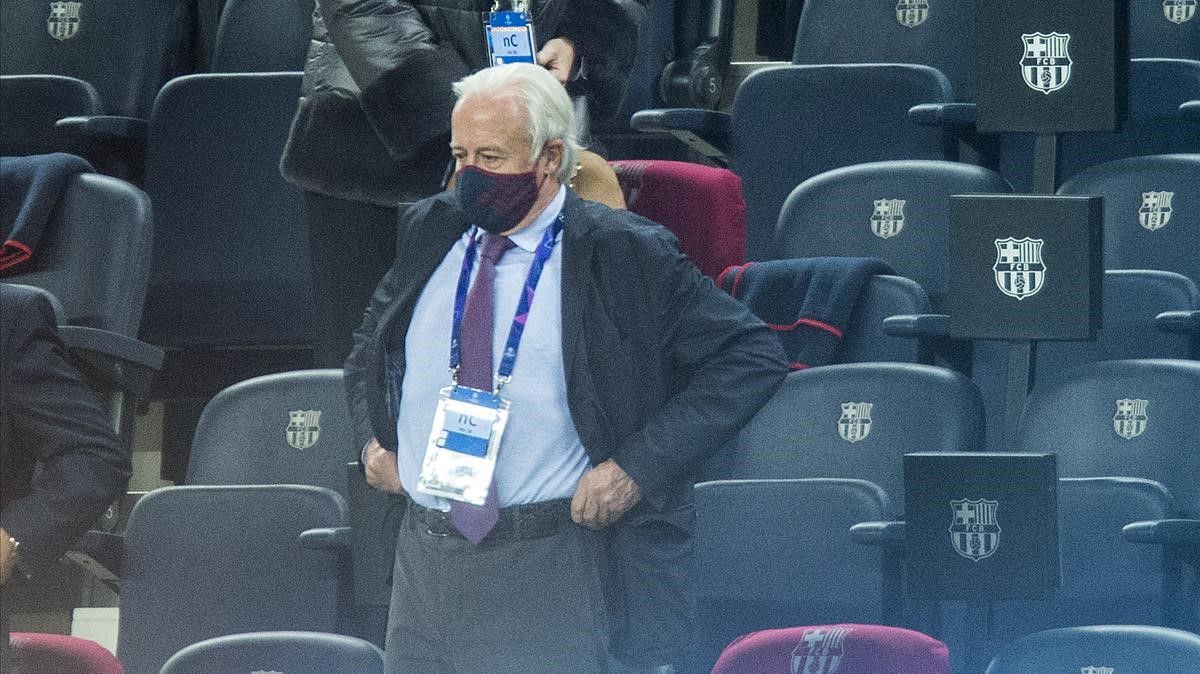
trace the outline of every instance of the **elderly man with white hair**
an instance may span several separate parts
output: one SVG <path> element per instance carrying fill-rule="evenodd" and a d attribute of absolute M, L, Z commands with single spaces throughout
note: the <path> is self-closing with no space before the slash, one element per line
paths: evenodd
<path fill-rule="evenodd" d="M 451 148 L 458 165 L 454 190 L 413 204 L 400 217 L 396 260 L 368 307 L 346 367 L 347 389 L 371 485 L 409 497 L 397 544 L 386 651 L 389 672 L 524 672 L 670 671 L 687 642 L 686 570 L 688 565 L 691 483 L 699 464 L 732 437 L 773 392 L 788 370 L 779 341 L 747 309 L 718 290 L 681 252 L 669 231 L 632 214 L 580 199 L 568 188 L 578 150 L 571 101 L 555 78 L 537 65 L 515 64 L 481 70 L 455 84 Z"/>

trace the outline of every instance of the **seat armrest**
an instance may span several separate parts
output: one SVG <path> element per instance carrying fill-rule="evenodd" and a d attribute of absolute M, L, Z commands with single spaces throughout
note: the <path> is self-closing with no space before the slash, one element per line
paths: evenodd
<path fill-rule="evenodd" d="M 1173 334 L 1200 335 L 1200 309 L 1190 311 L 1173 311 L 1163 312 L 1157 315 L 1154 320 L 1155 327 L 1162 332 Z"/>
<path fill-rule="evenodd" d="M 114 389 L 130 392 L 141 397 L 148 395 L 153 378 L 162 365 L 164 354 L 162 349 L 121 334 L 89 327 L 64 325 L 58 327 L 59 335 L 80 367 L 88 374 L 99 378 Z"/>
<path fill-rule="evenodd" d="M 913 106 L 908 112 L 909 120 L 921 126 L 945 128 L 960 130 L 974 130 L 976 125 L 977 113 L 976 103 L 930 103 Z"/>
<path fill-rule="evenodd" d="M 898 547 L 904 544 L 906 539 L 906 526 L 904 521 L 872 521 L 855 524 L 849 530 L 850 539 L 858 543 L 878 547 Z"/>
<path fill-rule="evenodd" d="M 883 322 L 884 333 L 890 336 L 923 339 L 948 337 L 950 330 L 950 316 L 943 314 L 908 314 L 886 317 Z"/>
<path fill-rule="evenodd" d="M 693 149 L 710 158 L 727 163 L 730 146 L 731 115 L 729 113 L 695 108 L 664 108 L 638 111 L 631 117 L 630 124 L 633 129 L 643 132 L 663 132 L 670 133 Z"/>
<path fill-rule="evenodd" d="M 301 546 L 308 549 L 340 551 L 349 551 L 351 547 L 351 527 L 330 527 L 328 528 L 316 528 L 307 530 L 301 533 L 299 538 Z"/>
<path fill-rule="evenodd" d="M 104 115 L 98 116 L 73 116 L 60 119 L 55 123 L 56 128 L 73 137 L 88 141 L 123 142 L 145 146 L 148 136 L 148 121 L 140 118 Z"/>
<path fill-rule="evenodd" d="M 1123 537 L 1128 541 L 1136 543 L 1165 545 L 1170 546 L 1195 546 L 1200 545 L 1200 519 L 1165 519 L 1159 520 L 1134 522 L 1124 526 L 1122 530 Z"/>
<path fill-rule="evenodd" d="M 1182 103 L 1178 108 L 1181 118 L 1190 122 L 1200 122 L 1200 100 L 1195 100 Z"/>

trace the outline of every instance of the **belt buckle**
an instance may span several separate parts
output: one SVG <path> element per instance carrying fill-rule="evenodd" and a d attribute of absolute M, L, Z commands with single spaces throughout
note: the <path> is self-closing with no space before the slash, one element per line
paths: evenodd
<path fill-rule="evenodd" d="M 448 514 L 440 513 L 435 514 L 431 513 L 424 518 L 423 527 L 427 535 L 438 538 L 446 538 L 452 535 L 452 531 L 453 525 L 449 522 L 449 518 Z M 440 523 L 444 528 L 440 531 L 435 531 L 433 526 L 435 522 Z"/>

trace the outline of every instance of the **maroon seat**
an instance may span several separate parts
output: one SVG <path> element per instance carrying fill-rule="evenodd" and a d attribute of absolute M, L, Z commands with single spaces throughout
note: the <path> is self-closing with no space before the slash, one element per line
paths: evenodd
<path fill-rule="evenodd" d="M 118 659 L 110 652 L 95 642 L 82 638 L 56 634 L 13 632 L 10 636 L 10 654 L 14 671 L 24 674 L 59 674 L 67 672 L 74 674 L 123 674 L 124 670 Z"/>
<path fill-rule="evenodd" d="M 729 170 L 683 162 L 651 160 L 622 160 L 610 162 L 616 174 L 629 210 L 665 226 L 678 237 L 682 249 L 697 265 L 704 274 L 714 278 L 728 266 L 742 263 L 745 254 L 746 236 L 746 207 L 742 195 L 740 178 Z"/>
<path fill-rule="evenodd" d="M 951 674 L 947 645 L 920 632 L 894 627 L 857 624 L 816 625 L 758 631 L 740 637 L 726 647 L 712 671 L 716 674 L 830 674 L 874 674 L 897 672 L 908 674 Z"/>

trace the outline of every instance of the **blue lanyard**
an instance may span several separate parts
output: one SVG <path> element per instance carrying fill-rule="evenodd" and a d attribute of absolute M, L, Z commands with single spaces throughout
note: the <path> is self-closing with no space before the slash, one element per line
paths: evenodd
<path fill-rule="evenodd" d="M 518 303 L 496 378 L 496 391 L 510 381 L 515 364 L 517 353 L 537 286 L 545 263 L 551 255 L 557 238 L 563 227 L 563 216 L 561 212 L 543 236 L 537 248 L 524 285 L 524 289 Z M 457 384 L 457 373 L 461 364 L 460 333 L 463 314 L 470 285 L 470 280 L 476 257 L 478 228 L 473 228 L 469 240 L 462 265 L 456 291 L 453 315 L 450 350 L 450 369 L 452 378 Z"/>

